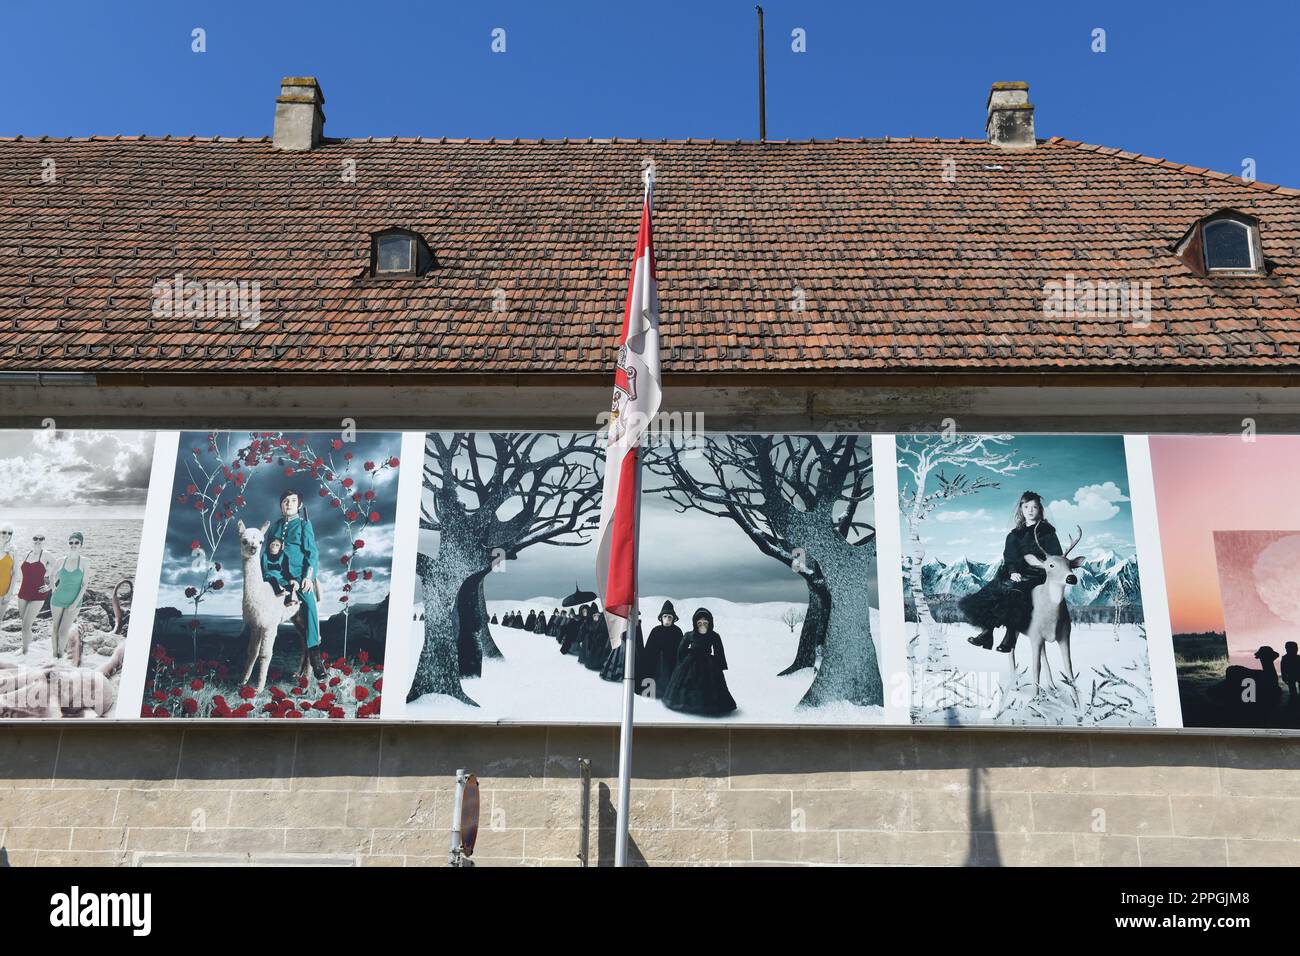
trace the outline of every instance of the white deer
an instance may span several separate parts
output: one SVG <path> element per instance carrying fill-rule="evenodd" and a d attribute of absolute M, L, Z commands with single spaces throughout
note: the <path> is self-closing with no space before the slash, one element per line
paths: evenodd
<path fill-rule="evenodd" d="M 1048 682 L 1055 686 L 1050 664 L 1046 659 L 1046 643 L 1055 642 L 1060 648 L 1067 679 L 1073 687 L 1074 675 L 1070 653 L 1071 622 L 1065 600 L 1065 588 L 1078 584 L 1078 578 L 1073 572 L 1084 563 L 1084 557 L 1069 558 L 1069 554 L 1079 543 L 1082 537 L 1081 527 L 1076 527 L 1077 534 L 1072 538 L 1063 555 L 1041 559 L 1032 553 L 1025 555 L 1025 562 L 1046 572 L 1046 580 L 1031 590 L 1031 616 L 1027 635 L 1030 643 L 1035 697 L 1040 695 L 1040 668 L 1046 662 Z M 1010 662 L 1015 667 L 1014 648 Z M 1075 694 L 1076 707 L 1079 700 Z"/>
<path fill-rule="evenodd" d="M 244 623 L 248 630 L 248 654 L 241 685 L 248 685 L 255 663 L 261 661 L 256 689 L 259 694 L 264 690 L 275 639 L 281 624 L 293 618 L 303 642 L 302 657 L 298 670 L 299 675 L 305 673 L 307 658 L 305 636 L 295 616 L 301 608 L 301 603 L 296 598 L 286 605 L 284 595 L 276 595 L 270 584 L 263 578 L 260 558 L 269 521 L 260 528 L 246 528 L 242 520 L 238 522 L 243 569 L 242 615 Z"/>

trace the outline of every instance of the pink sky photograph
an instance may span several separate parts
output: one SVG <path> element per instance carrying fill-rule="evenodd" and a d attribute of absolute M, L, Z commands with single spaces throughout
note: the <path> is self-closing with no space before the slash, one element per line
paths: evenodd
<path fill-rule="evenodd" d="M 1256 436 L 1252 443 L 1239 436 L 1150 436 L 1149 445 L 1173 634 L 1225 630 L 1214 538 L 1214 531 L 1300 531 L 1300 497 L 1295 493 L 1300 467 L 1300 436 Z M 1232 648 L 1235 664 L 1239 650 Z"/>
<path fill-rule="evenodd" d="M 1300 532 L 1252 531 L 1217 531 L 1214 536 L 1230 663 L 1256 667 L 1253 656 L 1257 649 L 1267 645 L 1282 655 L 1287 641 L 1300 641 L 1300 549 Z"/>

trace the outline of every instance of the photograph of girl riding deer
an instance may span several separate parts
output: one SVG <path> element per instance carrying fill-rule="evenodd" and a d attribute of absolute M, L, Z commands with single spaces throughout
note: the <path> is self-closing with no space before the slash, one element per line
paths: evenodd
<path fill-rule="evenodd" d="M 899 435 L 896 444 L 904 553 L 904 619 L 907 627 L 913 720 L 923 723 L 1064 726 L 1151 726 L 1155 721 L 1128 459 L 1123 436 L 1085 435 Z M 1055 525 L 1074 529 L 1064 549 Z M 1034 491 L 1020 483 L 1032 472 Z M 1027 638 L 1029 657 L 1019 651 Z M 1046 649 L 1055 643 L 1061 657 Z"/>

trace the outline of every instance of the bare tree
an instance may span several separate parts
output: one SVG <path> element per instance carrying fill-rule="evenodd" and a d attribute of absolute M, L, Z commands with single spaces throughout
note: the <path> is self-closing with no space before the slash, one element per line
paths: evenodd
<path fill-rule="evenodd" d="M 785 612 L 780 619 L 782 623 L 786 624 L 790 631 L 793 633 L 795 625 L 800 624 L 806 619 L 806 612 L 790 606 Z"/>
<path fill-rule="evenodd" d="M 422 483 L 428 497 L 422 501 L 421 527 L 439 532 L 438 556 L 422 556 L 417 565 L 425 605 L 424 642 L 407 701 L 432 693 L 445 694 L 477 707 L 461 686 L 462 675 L 480 672 L 482 656 L 500 656 L 488 633 L 483 581 L 494 566 L 535 545 L 579 546 L 589 541 L 589 519 L 598 514 L 601 479 L 596 466 L 603 453 L 595 434 L 487 433 L 428 434 Z"/>
<path fill-rule="evenodd" d="M 988 489 L 999 488 L 999 482 L 984 475 L 971 476 L 968 469 L 977 469 L 997 475 L 1012 475 L 1036 464 L 1016 459 L 1015 449 L 1006 446 L 1014 437 L 1008 434 L 980 435 L 919 434 L 897 437 L 896 460 L 912 477 L 912 487 L 900 489 L 900 503 L 908 528 L 909 559 L 909 588 L 917 614 L 918 629 L 926 635 L 928 659 L 938 662 L 948 657 L 946 639 L 935 637 L 935 620 L 923 589 L 922 571 L 925 555 L 920 526 L 927 516 L 942 504 Z M 957 473 L 949 478 L 944 467 L 957 468 Z"/>
<path fill-rule="evenodd" d="M 824 643 L 823 664 L 800 703 L 809 706 L 845 701 L 863 705 L 883 704 L 882 682 L 870 629 L 869 585 L 874 571 L 875 529 L 858 514 L 863 504 L 873 499 L 873 475 L 869 441 L 854 435 L 818 436 L 707 435 L 698 447 L 703 465 L 697 474 L 674 448 L 653 450 L 646 467 L 669 482 L 651 493 L 661 493 L 682 511 L 690 509 L 734 521 L 762 552 L 800 573 L 810 588 L 810 600 L 796 661 L 783 674 L 813 663 L 817 643 Z"/>

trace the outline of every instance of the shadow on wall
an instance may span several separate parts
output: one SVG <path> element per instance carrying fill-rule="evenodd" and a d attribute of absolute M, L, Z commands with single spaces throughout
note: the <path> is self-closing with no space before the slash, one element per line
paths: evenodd
<path fill-rule="evenodd" d="M 598 828 L 596 865 L 613 867 L 615 860 L 617 812 L 612 800 L 610 788 L 606 783 L 599 784 L 598 807 L 596 818 Z M 648 862 L 629 833 L 627 861 L 629 866 L 648 866 Z"/>
<path fill-rule="evenodd" d="M 986 769 L 971 766 L 968 776 L 969 808 L 969 821 L 967 866 L 1001 866 L 993 816 L 989 804 L 985 779 Z"/>

